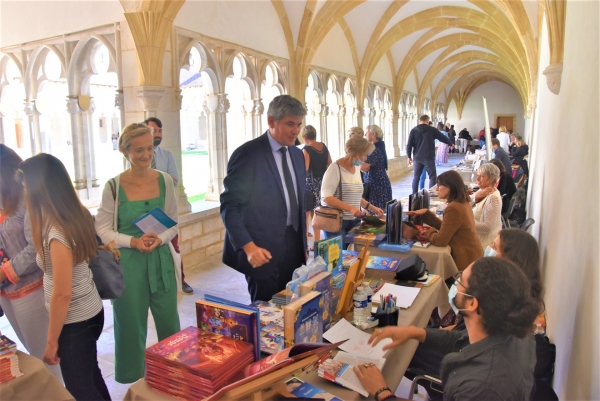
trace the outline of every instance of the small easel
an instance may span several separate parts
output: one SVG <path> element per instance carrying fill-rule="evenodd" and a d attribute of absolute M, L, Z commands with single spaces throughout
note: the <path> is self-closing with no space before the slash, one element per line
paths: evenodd
<path fill-rule="evenodd" d="M 366 266 L 370 255 L 369 246 L 371 241 L 367 239 L 364 246 L 358 256 L 358 260 L 351 265 L 348 271 L 336 313 L 342 315 L 340 316 L 350 320 L 353 309 L 353 296 L 358 286 L 362 284 L 365 277 Z"/>

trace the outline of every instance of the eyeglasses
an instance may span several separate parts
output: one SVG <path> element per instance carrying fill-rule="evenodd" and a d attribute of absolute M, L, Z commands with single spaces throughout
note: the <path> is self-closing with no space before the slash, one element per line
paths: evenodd
<path fill-rule="evenodd" d="M 462 278 L 462 271 L 461 271 L 457 273 L 453 276 L 455 283 L 460 284 L 468 293 L 469 289 L 459 280 Z M 469 295 L 471 294 L 466 294 Z"/>

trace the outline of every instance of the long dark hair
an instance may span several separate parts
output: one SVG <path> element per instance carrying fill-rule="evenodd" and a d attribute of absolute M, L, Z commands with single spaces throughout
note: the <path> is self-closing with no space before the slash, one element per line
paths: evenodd
<path fill-rule="evenodd" d="M 17 169 L 22 160 L 20 156 L 15 151 L 3 144 L 0 144 L 0 191 L 2 198 L 2 207 L 6 215 L 10 215 L 14 214 L 22 199 L 23 193 L 23 189 L 22 185 L 14 180 L 14 176 Z"/>
<path fill-rule="evenodd" d="M 542 304 L 543 288 L 541 279 L 540 262 L 540 253 L 538 243 L 532 235 L 523 230 L 517 229 L 504 229 L 499 232 L 501 249 L 498 250 L 502 257 L 518 265 L 528 278 L 531 286 L 531 295 Z"/>
<path fill-rule="evenodd" d="M 43 247 L 43 240 L 52 226 L 60 230 L 71 248 L 74 264 L 80 263 L 96 256 L 97 245 L 93 220 L 91 214 L 81 203 L 71 183 L 69 175 L 61 161 L 52 155 L 41 153 L 22 162 L 19 167 L 24 179 L 26 206 L 31 220 L 33 241 L 37 252 L 45 259 L 45 253 Z"/>
<path fill-rule="evenodd" d="M 437 184 L 442 185 L 450 189 L 450 193 L 447 200 L 448 203 L 455 201 L 462 203 L 467 202 L 469 199 L 467 191 L 465 187 L 464 182 L 462 178 L 458 172 L 450 170 L 440 174 L 437 178 Z"/>
<path fill-rule="evenodd" d="M 529 281 L 522 270 L 507 259 L 490 257 L 477 260 L 471 267 L 471 273 L 467 279 L 468 293 L 478 300 L 478 308 L 477 313 L 481 316 L 483 328 L 488 335 L 503 334 L 511 334 L 521 338 L 531 334 L 531 329 L 534 322 L 539 313 L 539 303 L 531 295 Z"/>

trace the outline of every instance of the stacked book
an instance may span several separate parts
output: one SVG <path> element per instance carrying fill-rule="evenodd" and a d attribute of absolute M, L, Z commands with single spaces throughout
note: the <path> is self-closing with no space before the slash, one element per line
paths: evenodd
<path fill-rule="evenodd" d="M 0 383 L 4 383 L 24 375 L 19 368 L 18 356 L 16 354 L 16 344 L 6 336 L 0 334 Z"/>
<path fill-rule="evenodd" d="M 388 257 L 374 256 L 370 256 L 366 265 L 365 276 L 368 277 L 391 281 L 395 279 L 397 271 L 400 265 L 401 259 Z M 358 260 L 358 256 L 359 252 L 347 251 L 343 251 L 342 259 L 343 261 L 343 268 L 347 270 L 351 264 Z"/>
<path fill-rule="evenodd" d="M 282 306 L 287 305 L 288 291 L 289 290 L 285 289 L 273 295 L 272 300 L 272 301 L 275 305 Z M 289 296 L 291 299 L 291 294 Z"/>
<path fill-rule="evenodd" d="M 239 340 L 193 327 L 189 327 L 160 342 L 146 350 L 146 367 L 145 378 L 149 386 L 156 390 L 177 398 L 187 400 L 201 399 L 213 394 L 227 384 L 242 378 L 244 368 L 254 360 L 254 345 Z"/>

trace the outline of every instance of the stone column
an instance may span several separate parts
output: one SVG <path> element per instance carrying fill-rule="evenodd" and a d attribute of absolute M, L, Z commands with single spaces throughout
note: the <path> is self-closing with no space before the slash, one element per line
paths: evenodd
<path fill-rule="evenodd" d="M 165 92 L 165 88 L 160 86 L 139 86 L 135 88 L 135 93 L 137 97 L 141 99 L 144 104 L 144 115 L 145 119 L 152 117 L 157 117 L 157 112 L 159 103 Z"/>
<path fill-rule="evenodd" d="M 82 130 L 82 111 L 79 106 L 77 96 L 67 96 L 67 111 L 70 115 L 72 140 L 74 163 L 74 167 L 75 175 L 74 180 L 75 188 L 78 192 L 80 196 L 87 196 L 87 171 L 84 142 Z"/>
<path fill-rule="evenodd" d="M 410 130 L 409 132 L 408 125 L 408 113 L 406 112 L 402 112 L 401 116 L 402 122 L 402 128 L 403 132 L 401 136 L 400 145 L 400 147 L 405 150 L 403 151 L 405 152 L 406 143 Z"/>
<path fill-rule="evenodd" d="M 346 111 L 346 107 L 340 104 L 338 115 L 338 131 L 339 155 L 341 156 L 345 155 L 346 130 L 345 123 Z"/>
<path fill-rule="evenodd" d="M 256 98 L 258 99 L 253 99 L 252 119 L 253 139 L 263 134 L 262 120 L 262 116 L 264 112 L 264 105 L 261 98 Z M 265 129 L 266 131 L 266 126 Z"/>
<path fill-rule="evenodd" d="M 30 136 L 31 150 L 32 155 L 35 155 L 39 153 L 43 152 L 40 129 L 39 118 L 40 114 L 36 107 L 35 99 L 29 99 L 24 101 L 24 111 L 28 118 L 28 124 Z"/>
<path fill-rule="evenodd" d="M 121 90 L 116 90 L 115 99 L 115 107 L 119 109 L 120 125 L 119 134 L 119 136 L 122 130 L 122 129 L 125 125 L 125 115 L 124 96 L 122 88 Z"/>
<path fill-rule="evenodd" d="M 3 115 L 0 111 L 0 143 L 5 143 L 4 133 L 3 124 Z"/>
<path fill-rule="evenodd" d="M 175 149 L 172 148 L 175 158 L 180 177 L 178 184 L 175 190 L 178 201 L 178 210 L 179 214 L 191 213 L 191 204 L 189 203 L 187 194 L 185 190 L 183 179 L 182 152 L 181 153 L 182 148 L 181 133 L 181 118 L 174 118 L 175 125 L 172 130 L 169 128 L 169 134 L 172 138 L 171 142 L 176 144 Z M 176 111 L 179 117 L 182 106 L 182 97 L 180 88 L 175 88 L 174 103 L 174 111 Z"/>
<path fill-rule="evenodd" d="M 357 107 L 355 108 L 356 120 L 356 126 L 361 127 L 362 129 L 363 125 L 364 107 Z"/>
<path fill-rule="evenodd" d="M 392 152 L 394 158 L 400 157 L 399 138 L 399 118 L 400 114 L 397 109 L 390 112 L 392 120 Z"/>
<path fill-rule="evenodd" d="M 325 145 L 329 146 L 328 142 L 327 127 L 327 117 L 329 112 L 329 108 L 326 103 L 321 103 L 320 105 L 321 107 L 319 111 L 320 125 L 320 129 L 321 133 L 322 141 Z"/>
<path fill-rule="evenodd" d="M 91 98 L 89 109 L 85 111 L 85 123 L 83 126 L 84 139 L 86 147 L 87 164 L 88 168 L 87 167 L 88 178 L 91 183 L 91 187 L 99 187 L 95 166 L 95 149 L 93 115 L 95 111 L 95 101 Z"/>
<path fill-rule="evenodd" d="M 228 159 L 227 144 L 227 130 L 226 117 L 230 104 L 225 93 L 206 95 L 206 103 L 208 122 L 208 148 L 210 172 L 210 178 L 206 198 L 207 201 L 219 201 L 219 198 L 224 189 L 223 184 L 223 180 L 226 175 Z"/>

